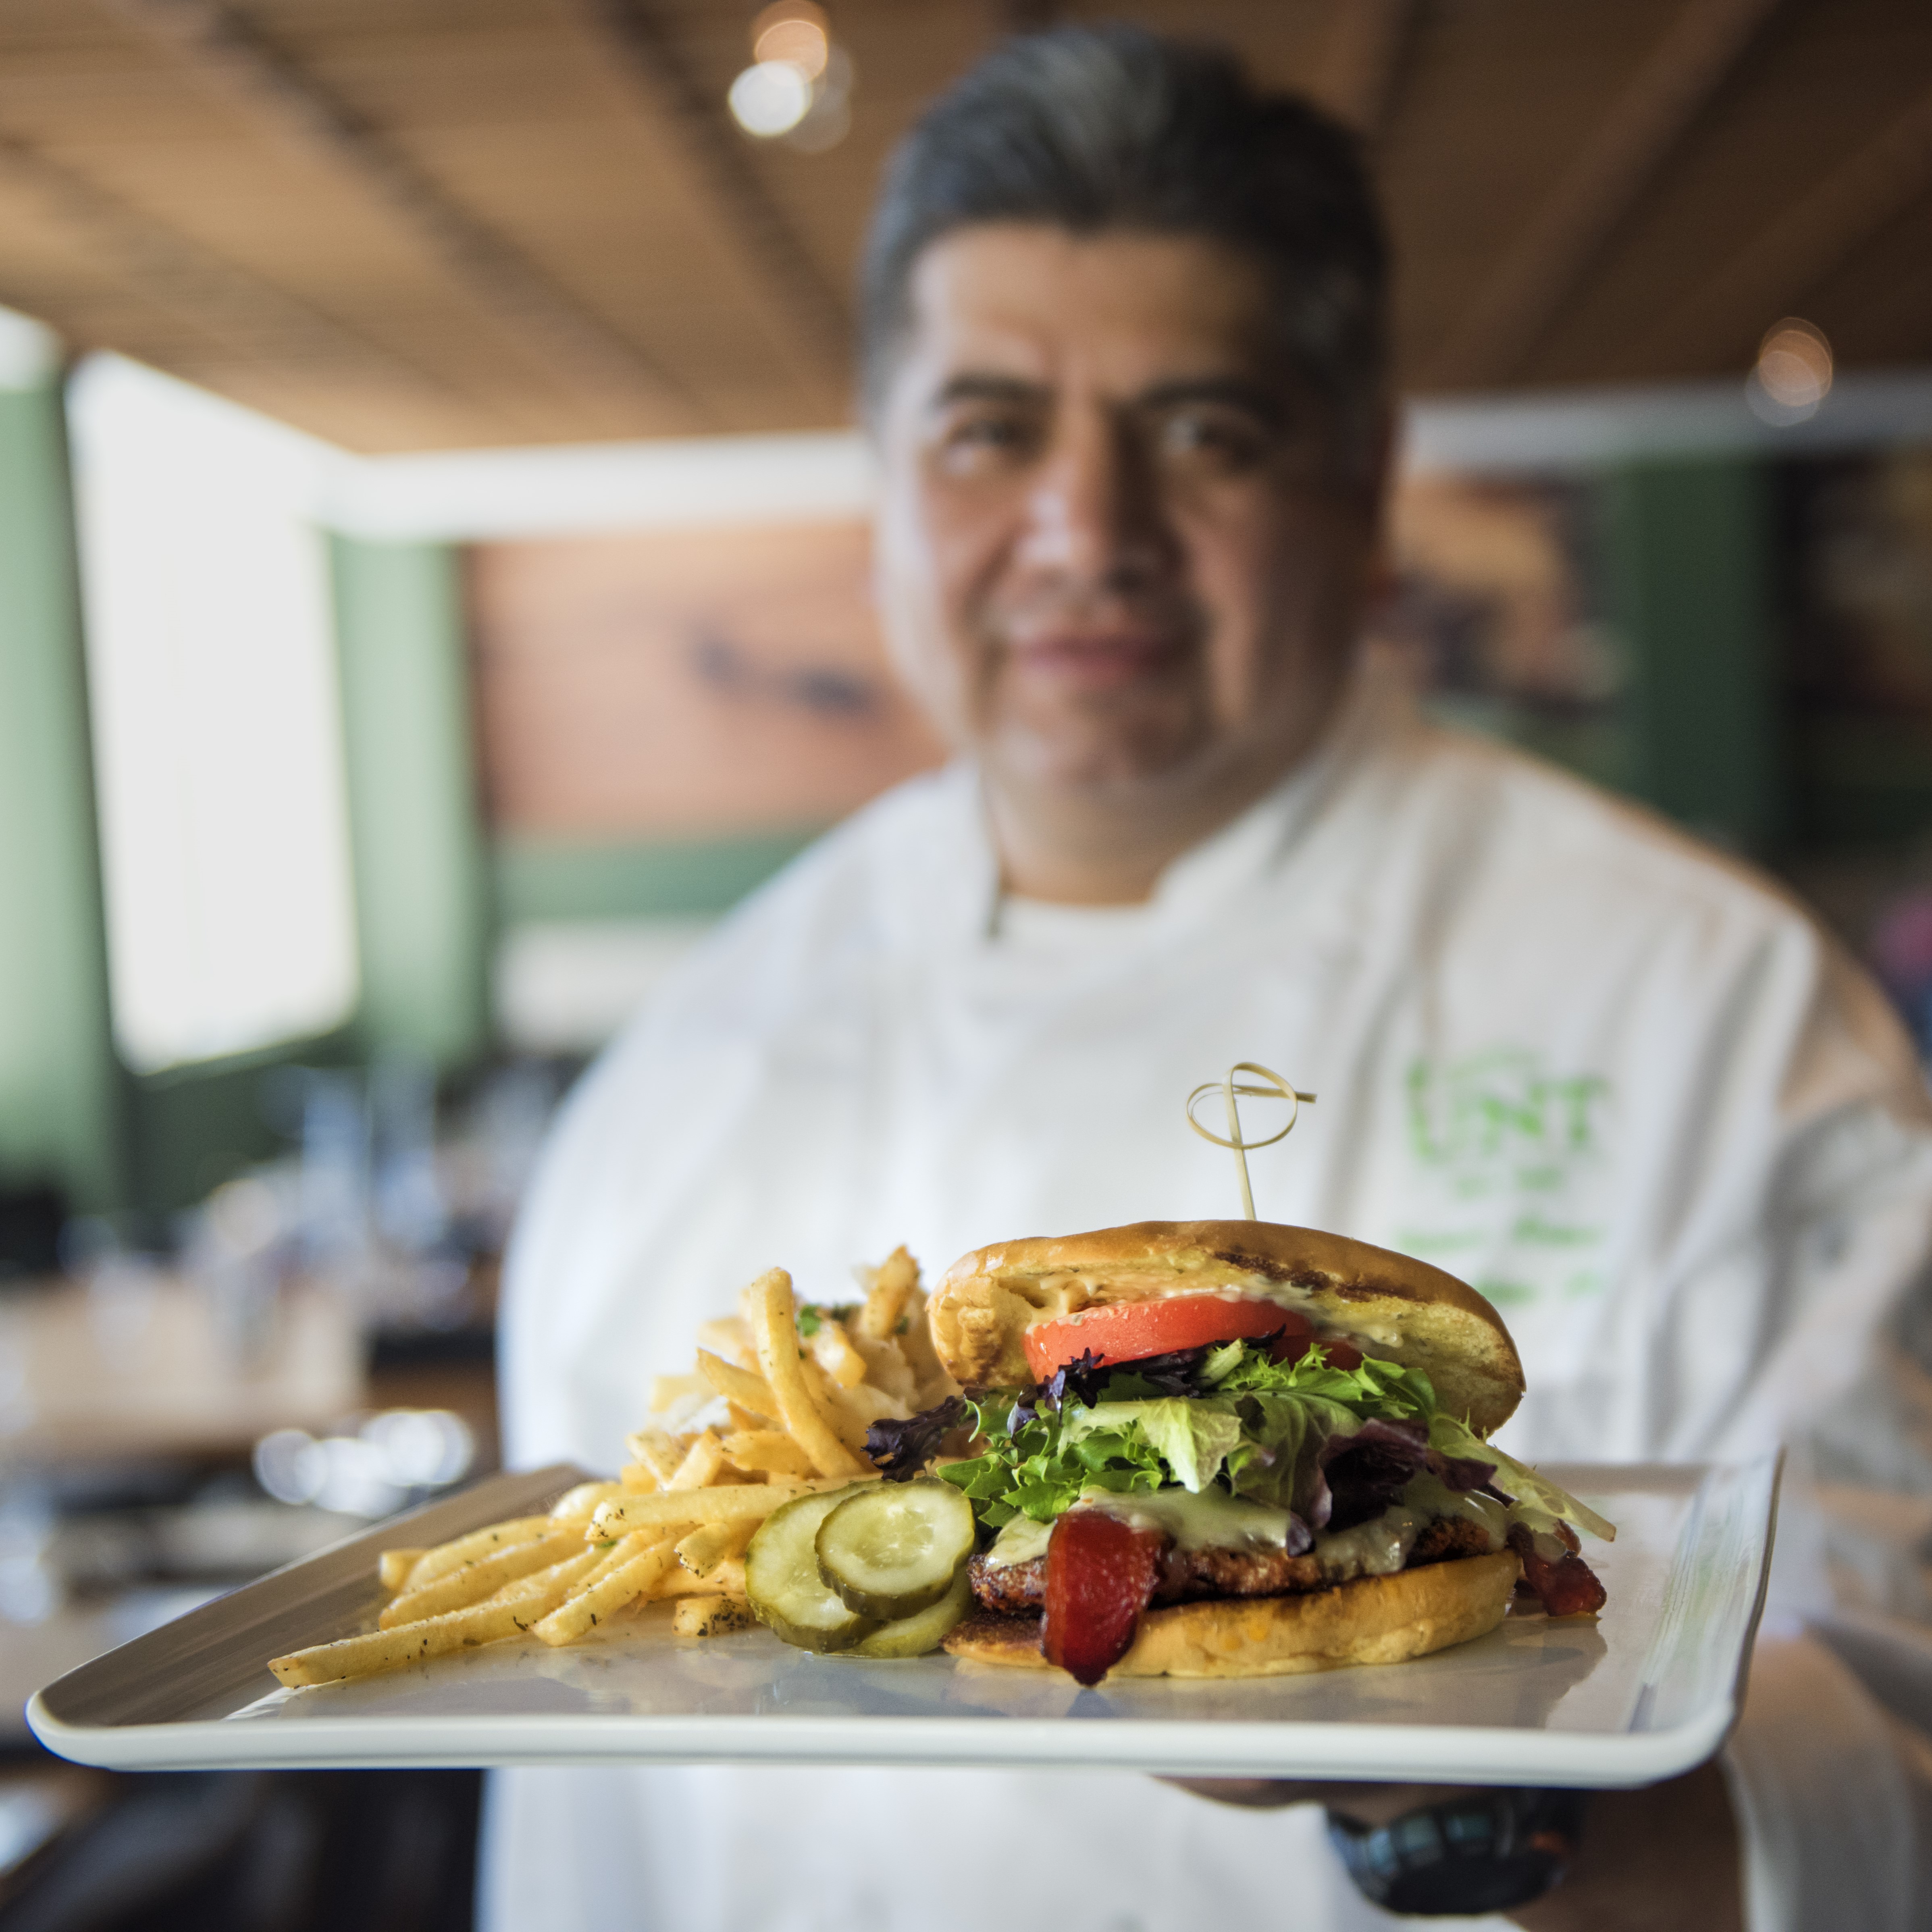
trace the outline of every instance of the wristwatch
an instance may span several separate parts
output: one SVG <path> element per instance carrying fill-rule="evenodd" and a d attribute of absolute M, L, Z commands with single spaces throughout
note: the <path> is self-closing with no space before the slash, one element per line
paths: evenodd
<path fill-rule="evenodd" d="M 1354 1884 L 1366 1899 L 1392 1912 L 1421 1916 L 1472 1914 L 1506 1910 L 1536 1899 L 1560 1882 L 1575 1853 L 1588 1793 L 1568 1790 L 1498 1789 L 1480 1791 L 1414 1809 L 1378 1828 L 1332 1810 L 1327 1814 L 1330 1838 Z"/>

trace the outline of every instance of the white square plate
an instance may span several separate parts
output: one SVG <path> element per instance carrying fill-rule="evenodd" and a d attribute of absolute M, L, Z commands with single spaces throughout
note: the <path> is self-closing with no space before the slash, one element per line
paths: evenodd
<path fill-rule="evenodd" d="M 701 1641 L 673 1637 L 666 1610 L 652 1610 L 578 1648 L 505 1642 L 356 1682 L 286 1691 L 266 1670 L 267 1658 L 370 1627 L 383 1598 L 374 1571 L 380 1547 L 433 1544 L 490 1521 L 545 1508 L 584 1474 L 568 1466 L 493 1479 L 241 1588 L 66 1675 L 32 1700 L 28 1720 L 49 1749 L 78 1762 L 118 1769 L 727 1761 L 1126 1769 L 1173 1774 L 1631 1786 L 1676 1775 L 1708 1757 L 1734 1722 L 1765 1588 L 1779 1471 L 1770 1457 L 1744 1466 L 1551 1467 L 1549 1473 L 1618 1525 L 1616 1543 L 1588 1549 L 1610 1598 L 1595 1622 L 1511 1613 L 1489 1636 L 1407 1664 L 1242 1682 L 1136 1681 L 1085 1691 L 1060 1674 L 1005 1670 L 937 1656 L 898 1663 L 850 1661 L 788 1649 L 761 1630 Z"/>

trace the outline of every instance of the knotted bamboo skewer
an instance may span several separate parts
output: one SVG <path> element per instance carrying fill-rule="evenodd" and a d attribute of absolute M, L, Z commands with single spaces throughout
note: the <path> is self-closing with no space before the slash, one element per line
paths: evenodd
<path fill-rule="evenodd" d="M 1189 1094 L 1186 1110 L 1189 1125 L 1204 1139 L 1234 1153 L 1245 1218 L 1256 1219 L 1246 1155 L 1250 1149 L 1264 1148 L 1283 1140 L 1297 1124 L 1300 1104 L 1316 1102 L 1316 1095 L 1298 1090 L 1279 1074 L 1254 1062 L 1237 1062 L 1220 1080 L 1204 1083 Z M 1244 1138 L 1238 1111 L 1240 1097 L 1280 1098 L 1289 1102 L 1290 1112 L 1287 1121 L 1277 1132 L 1260 1141 Z M 1224 1096 L 1228 1130 L 1226 1138 L 1202 1125 L 1196 1116 L 1196 1108 L 1204 1096 L 1217 1092 Z M 1245 1073 L 1254 1076 L 1268 1084 L 1259 1085 L 1240 1083 L 1235 1076 Z"/>

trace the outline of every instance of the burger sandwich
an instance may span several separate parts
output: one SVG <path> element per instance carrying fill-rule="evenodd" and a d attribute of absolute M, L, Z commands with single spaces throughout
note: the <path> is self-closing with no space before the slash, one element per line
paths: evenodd
<path fill-rule="evenodd" d="M 964 1393 L 909 1421 L 876 1424 L 867 1448 L 888 1478 L 938 1478 L 971 1503 L 978 1545 L 964 1567 L 974 1603 L 944 1640 L 953 1655 L 988 1664 L 1064 1669 L 1087 1685 L 1107 1676 L 1248 1677 L 1406 1660 L 1494 1629 L 1520 1588 L 1556 1616 L 1595 1611 L 1605 1594 L 1579 1552 L 1578 1530 L 1608 1539 L 1612 1528 L 1574 1498 L 1487 1443 L 1524 1392 L 1518 1353 L 1493 1308 L 1466 1285 L 1429 1264 L 1351 1239 L 1283 1225 L 1212 1221 L 1148 1223 L 982 1248 L 954 1264 L 932 1297 L 929 1320 L 938 1358 Z"/>

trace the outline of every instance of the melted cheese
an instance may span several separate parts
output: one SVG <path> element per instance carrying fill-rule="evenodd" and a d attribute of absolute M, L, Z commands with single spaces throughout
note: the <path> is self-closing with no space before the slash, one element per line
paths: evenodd
<path fill-rule="evenodd" d="M 1507 1507 L 1492 1498 L 1471 1491 L 1452 1491 L 1437 1478 L 1425 1472 L 1414 1478 L 1404 1491 L 1402 1501 L 1418 1510 L 1426 1521 L 1442 1518 L 1459 1518 L 1474 1524 L 1488 1535 L 1492 1550 L 1500 1549 L 1506 1539 L 1510 1518 Z"/>
<path fill-rule="evenodd" d="M 1289 1525 L 1288 1513 L 1211 1489 L 1196 1496 L 1176 1488 L 1150 1494 L 1125 1495 L 1090 1487 L 1072 1508 L 1114 1515 L 1137 1527 L 1160 1531 L 1181 1550 L 1286 1547 Z M 1045 1554 L 1053 1526 L 1021 1516 L 1004 1525 L 988 1553 L 988 1567 L 1004 1568 Z"/>
<path fill-rule="evenodd" d="M 1340 1532 L 1318 1532 L 1313 1550 L 1328 1581 L 1340 1583 L 1358 1577 L 1389 1575 L 1402 1569 L 1426 1520 L 1419 1511 L 1400 1502 L 1378 1516 Z"/>
<path fill-rule="evenodd" d="M 1422 1528 L 1440 1518 L 1459 1517 L 1476 1524 L 1488 1534 L 1492 1550 L 1503 1546 L 1508 1513 L 1491 1498 L 1451 1490 L 1426 1473 L 1412 1480 L 1400 1502 L 1379 1516 L 1345 1531 L 1317 1532 L 1312 1550 L 1330 1583 L 1393 1574 L 1402 1568 Z M 1197 1496 L 1179 1489 L 1129 1496 L 1089 1487 L 1072 1508 L 1112 1514 L 1138 1527 L 1161 1531 L 1182 1550 L 1286 1548 L 1289 1523 L 1288 1514 L 1212 1488 Z M 1004 1526 L 987 1554 L 988 1567 L 1000 1569 L 1046 1555 L 1053 1526 L 1022 1515 Z"/>

